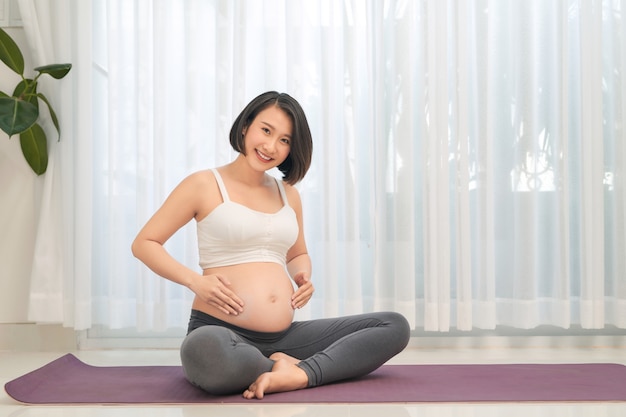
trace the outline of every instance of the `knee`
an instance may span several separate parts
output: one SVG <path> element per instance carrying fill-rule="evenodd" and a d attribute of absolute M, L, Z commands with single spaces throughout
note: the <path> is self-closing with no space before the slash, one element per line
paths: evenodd
<path fill-rule="evenodd" d="M 383 319 L 385 323 L 392 331 L 390 335 L 391 340 L 395 341 L 398 348 L 398 352 L 402 350 L 407 346 L 410 339 L 410 325 L 407 320 L 404 316 L 396 312 L 386 312 Z"/>
<path fill-rule="evenodd" d="M 212 328 L 212 326 L 204 326 L 194 330 L 187 335 L 183 341 L 180 350 L 181 361 L 184 368 L 189 368 L 207 362 L 207 358 L 213 357 L 215 352 L 220 349 L 221 337 L 215 333 L 219 332 L 220 328 Z"/>
<path fill-rule="evenodd" d="M 224 340 L 223 335 L 215 334 L 226 329 L 210 326 L 204 326 L 194 330 L 185 337 L 181 346 L 180 351 L 181 362 L 185 376 L 190 383 L 212 394 L 225 394 L 224 389 L 224 382 L 222 378 L 224 362 L 221 360 Z"/>

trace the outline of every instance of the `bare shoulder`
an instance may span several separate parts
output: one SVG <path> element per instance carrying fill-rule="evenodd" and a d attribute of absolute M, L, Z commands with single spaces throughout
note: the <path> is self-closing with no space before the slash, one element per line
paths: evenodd
<path fill-rule="evenodd" d="M 179 185 L 189 197 L 195 201 L 195 216 L 198 220 L 203 218 L 223 201 L 213 172 L 209 169 L 195 172 L 186 177 Z"/>
<path fill-rule="evenodd" d="M 190 174 L 181 181 L 177 186 L 175 191 L 186 194 L 193 193 L 191 194 L 201 193 L 198 195 L 204 195 L 207 191 L 210 192 L 213 187 L 217 188 L 215 185 L 215 178 L 213 174 L 210 170 L 202 170 Z"/>
<path fill-rule="evenodd" d="M 192 173 L 182 180 L 181 184 L 184 184 L 192 186 L 205 186 L 209 185 L 214 182 L 214 176 L 213 172 L 209 169 L 203 170 Z"/>
<path fill-rule="evenodd" d="M 165 204 L 169 205 L 176 204 L 178 205 L 183 204 L 189 207 L 195 207 L 202 200 L 197 198 L 203 190 L 207 188 L 211 177 L 206 172 L 200 171 L 189 175 L 179 182 L 177 186 L 172 191 L 166 200 Z"/>

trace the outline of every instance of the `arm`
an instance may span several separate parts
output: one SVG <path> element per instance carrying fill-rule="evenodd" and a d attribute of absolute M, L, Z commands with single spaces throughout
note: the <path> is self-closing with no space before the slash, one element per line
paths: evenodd
<path fill-rule="evenodd" d="M 314 291 L 314 287 L 310 280 L 311 272 L 311 264 L 309 254 L 301 254 L 290 261 L 287 265 L 288 272 L 298 287 L 298 288 L 292 297 L 292 307 L 295 309 L 299 309 L 306 305 L 312 296 Z"/>
<path fill-rule="evenodd" d="M 163 277 L 179 284 L 191 287 L 193 282 L 198 279 L 199 274 L 175 260 L 165 249 L 163 245 L 172 235 L 191 220 L 195 215 L 198 203 L 193 195 L 193 191 L 198 185 L 198 179 L 192 175 L 181 182 L 172 192 L 163 204 L 139 232 L 132 244 L 132 253 L 155 273 Z"/>
<path fill-rule="evenodd" d="M 310 257 L 307 251 L 304 235 L 302 216 L 302 207 L 300 197 L 298 192 L 295 188 L 285 185 L 286 190 L 290 205 L 295 210 L 299 228 L 299 232 L 297 240 L 287 253 L 287 269 L 289 274 L 298 287 L 292 298 L 292 308 L 301 308 L 308 303 L 314 292 L 314 288 L 311 279 L 312 267 Z"/>
<path fill-rule="evenodd" d="M 172 192 L 163 204 L 141 230 L 136 237 L 132 244 L 132 253 L 155 273 L 173 282 L 186 286 L 205 302 L 216 306 L 227 314 L 236 314 L 242 311 L 243 302 L 229 289 L 230 284 L 225 277 L 215 275 L 204 276 L 180 263 L 169 254 L 164 247 L 165 242 L 177 231 L 195 217 L 207 203 L 201 199 L 206 193 L 208 180 L 206 173 L 197 173 L 191 175 L 182 181 Z"/>

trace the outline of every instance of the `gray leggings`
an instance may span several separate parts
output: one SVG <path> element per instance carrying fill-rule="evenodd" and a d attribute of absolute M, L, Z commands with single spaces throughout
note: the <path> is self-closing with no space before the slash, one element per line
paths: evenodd
<path fill-rule="evenodd" d="M 234 326 L 199 311 L 192 310 L 187 336 L 181 346 L 181 360 L 186 377 L 193 384 L 212 394 L 219 395 L 242 392 L 263 373 L 271 370 L 274 363 L 268 356 L 276 352 L 281 352 L 301 360 L 297 365 L 307 373 L 310 387 L 365 375 L 375 370 L 406 347 L 409 341 L 410 329 L 407 320 L 396 312 L 381 312 L 334 318 L 295 322 L 285 331 L 274 333 L 255 332 Z"/>

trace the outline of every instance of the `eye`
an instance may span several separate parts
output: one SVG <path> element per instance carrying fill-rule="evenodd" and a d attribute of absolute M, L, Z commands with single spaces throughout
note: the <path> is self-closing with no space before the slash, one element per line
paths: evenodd
<path fill-rule="evenodd" d="M 262 130 L 264 133 L 269 134 L 270 134 L 270 130 L 268 128 L 264 127 L 263 126 Z"/>
<path fill-rule="evenodd" d="M 289 145 L 290 145 L 291 142 L 289 138 L 282 138 L 281 140 L 284 144 Z"/>

